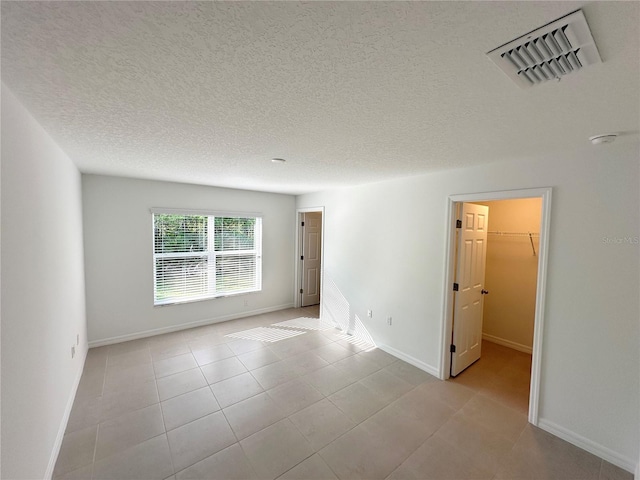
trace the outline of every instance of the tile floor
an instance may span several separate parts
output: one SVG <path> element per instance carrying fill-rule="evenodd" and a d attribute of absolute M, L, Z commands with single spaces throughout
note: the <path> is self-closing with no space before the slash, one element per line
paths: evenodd
<path fill-rule="evenodd" d="M 273 343 L 229 338 L 227 334 L 304 316 L 317 316 L 317 308 L 287 310 L 90 350 L 54 473 L 54 479 L 164 480 L 209 479 L 567 479 L 632 479 L 632 475 L 527 423 L 526 417 L 530 361 L 529 356 L 485 341 L 482 359 L 453 380 L 443 382 L 379 350 L 368 351 L 348 341 L 337 330 L 315 331 Z"/>

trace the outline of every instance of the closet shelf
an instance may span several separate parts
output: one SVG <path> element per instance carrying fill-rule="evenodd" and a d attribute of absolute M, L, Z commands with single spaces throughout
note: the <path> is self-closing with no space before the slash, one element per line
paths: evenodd
<path fill-rule="evenodd" d="M 535 237 L 539 236 L 539 233 L 527 232 L 511 232 L 491 231 L 486 232 L 491 235 L 510 236 L 516 236 L 531 237 L 531 236 Z"/>
<path fill-rule="evenodd" d="M 539 233 L 527 232 L 508 232 L 492 231 L 488 231 L 487 234 L 490 235 L 506 236 L 511 237 L 526 237 L 530 239 L 531 247 L 533 252 L 533 256 L 537 256 L 536 255 L 535 247 L 533 241 L 533 237 L 539 237 Z"/>

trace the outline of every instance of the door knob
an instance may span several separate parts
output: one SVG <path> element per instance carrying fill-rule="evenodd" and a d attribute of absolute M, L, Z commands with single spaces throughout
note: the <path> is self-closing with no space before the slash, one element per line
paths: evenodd
<path fill-rule="evenodd" d="M 481 294 L 485 295 L 489 294 L 489 291 L 482 289 L 481 292 Z"/>

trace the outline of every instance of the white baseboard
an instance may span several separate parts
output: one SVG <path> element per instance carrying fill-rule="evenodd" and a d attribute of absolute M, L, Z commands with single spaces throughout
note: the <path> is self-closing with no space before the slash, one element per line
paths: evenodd
<path fill-rule="evenodd" d="M 270 307 L 211 318 L 183 324 L 163 327 L 125 335 L 90 341 L 89 348 L 102 346 L 149 337 L 161 334 L 174 332 L 188 329 L 222 322 L 281 310 L 293 308 L 293 303 Z"/>
<path fill-rule="evenodd" d="M 483 333 L 482 336 L 483 340 L 485 340 L 519 351 L 530 354 L 532 354 L 532 347 L 521 344 L 515 342 L 491 335 Z"/>
<path fill-rule="evenodd" d="M 45 479 L 50 480 L 53 476 L 54 470 L 62 444 L 63 439 L 67 426 L 70 415 L 82 375 L 88 350 L 87 348 L 83 353 L 82 358 L 78 358 L 81 366 L 74 381 L 71 392 L 70 392 L 64 414 L 60 424 L 57 436 L 51 453 L 50 458 L 45 474 Z"/>
<path fill-rule="evenodd" d="M 621 455 L 614 451 L 565 428 L 548 420 L 541 418 L 538 423 L 538 427 L 578 447 L 603 459 L 610 463 L 619 467 L 631 473 L 636 469 L 636 465 L 635 461 Z"/>
<path fill-rule="evenodd" d="M 413 357 L 391 347 L 387 345 L 382 344 L 378 344 L 377 347 L 386 352 L 424 371 L 437 378 L 439 378 L 439 373 L 438 369 L 419 360 Z"/>

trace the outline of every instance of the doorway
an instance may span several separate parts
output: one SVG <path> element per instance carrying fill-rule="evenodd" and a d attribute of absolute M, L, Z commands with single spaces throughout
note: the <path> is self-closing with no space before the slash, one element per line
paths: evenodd
<path fill-rule="evenodd" d="M 324 215 L 323 208 L 299 209 L 297 215 L 296 256 L 296 282 L 295 307 L 307 307 L 321 304 L 323 270 L 322 265 L 322 255 L 324 223 Z"/>
<path fill-rule="evenodd" d="M 528 418 L 530 423 L 537 424 L 538 418 L 538 407 L 543 324 L 547 261 L 547 250 L 549 230 L 551 199 L 551 188 L 544 188 L 474 194 L 453 195 L 449 197 L 447 217 L 447 254 L 445 294 L 442 335 L 442 350 L 440 378 L 447 379 L 451 376 L 452 354 L 452 340 L 455 330 L 454 309 L 456 309 L 456 300 L 454 291 L 458 267 L 456 251 L 458 247 L 456 228 L 456 220 L 460 220 L 461 206 L 465 203 L 482 203 L 501 200 L 528 199 L 540 199 L 540 224 L 537 257 L 537 273 L 533 330 L 531 377 L 529 388 L 529 397 Z M 481 342 L 482 332 L 476 334 L 476 342 Z M 491 221 L 489 216 L 489 231 L 491 231 Z M 478 290 L 485 290 L 482 286 Z"/>

